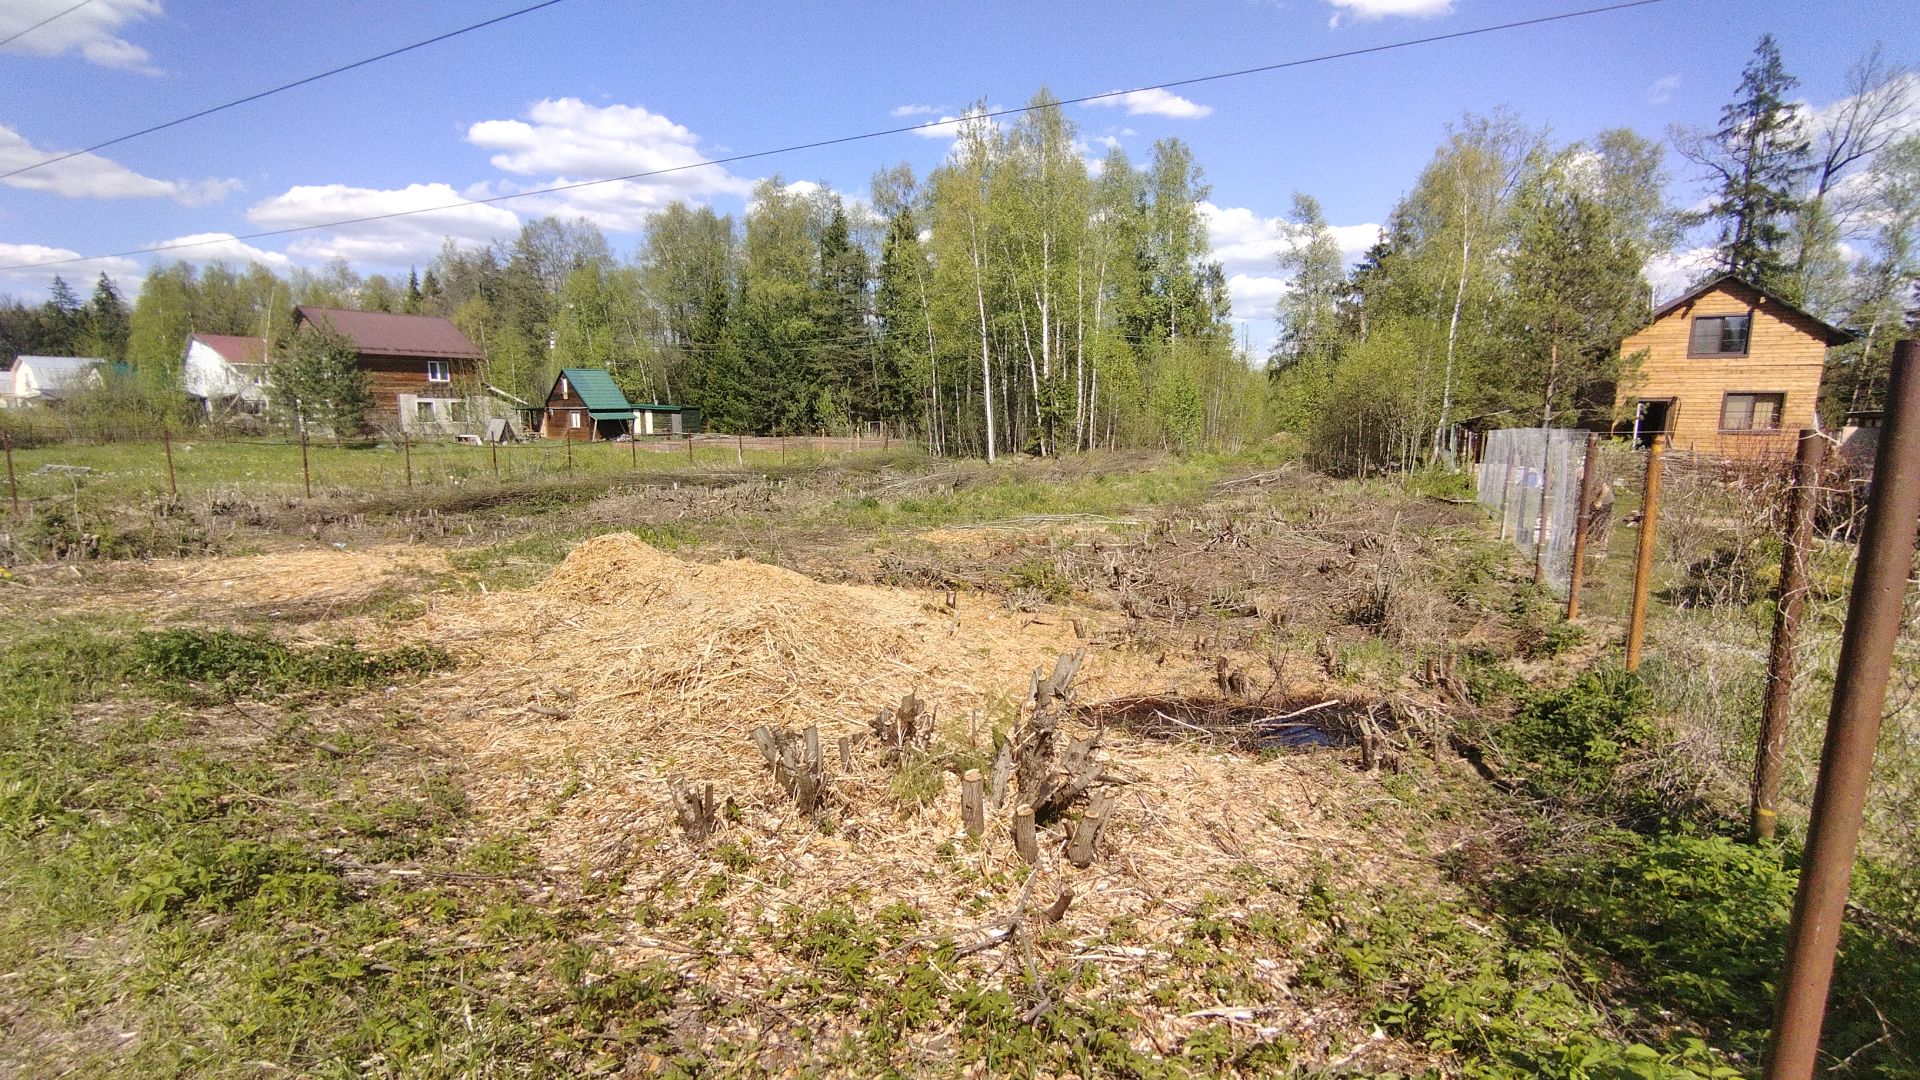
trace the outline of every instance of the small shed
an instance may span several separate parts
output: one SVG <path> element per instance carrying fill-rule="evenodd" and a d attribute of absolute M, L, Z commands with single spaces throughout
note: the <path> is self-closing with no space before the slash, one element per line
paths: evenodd
<path fill-rule="evenodd" d="M 637 409 L 614 382 L 607 370 L 594 368 L 565 368 L 559 373 L 547 397 L 542 426 L 542 433 L 550 438 L 607 440 L 633 435 Z"/>

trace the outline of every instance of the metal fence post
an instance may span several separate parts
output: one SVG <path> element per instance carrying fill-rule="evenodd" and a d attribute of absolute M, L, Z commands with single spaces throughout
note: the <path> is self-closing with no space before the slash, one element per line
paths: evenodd
<path fill-rule="evenodd" d="M 1590 432 L 1587 439 L 1585 454 L 1578 494 L 1579 503 L 1574 517 L 1575 529 L 1569 577 L 1569 588 L 1565 619 L 1570 622 L 1577 618 L 1579 611 L 1579 599 L 1584 577 L 1584 563 L 1591 525 L 1593 507 L 1598 497 L 1599 461 L 1602 440 L 1598 432 Z"/>
<path fill-rule="evenodd" d="M 573 449 L 574 438 L 570 430 L 564 438 L 566 453 L 566 468 L 570 478 L 573 474 L 574 470 Z"/>
<path fill-rule="evenodd" d="M 18 486 L 13 457 L 13 441 L 10 434 L 0 438 L 0 445 L 3 445 L 10 490 L 10 496 L 12 512 L 16 515 L 20 513 L 20 502 Z"/>
<path fill-rule="evenodd" d="M 500 474 L 498 452 L 499 445 L 497 440 L 490 438 L 489 442 L 492 470 L 496 484 L 500 479 Z"/>
<path fill-rule="evenodd" d="M 163 449 L 164 453 L 170 497 L 177 499 L 177 488 L 169 428 L 163 425 L 162 432 Z"/>
<path fill-rule="evenodd" d="M 736 433 L 736 462 L 738 466 L 744 466 L 744 442 L 743 435 Z"/>
<path fill-rule="evenodd" d="M 1915 547 L 1916 520 L 1920 518 L 1920 360 L 1913 339 L 1898 342 L 1893 357 L 1871 493 L 1852 585 L 1823 750 L 1790 928 L 1765 1074 L 1766 1080 L 1805 1080 L 1812 1077 L 1861 825 L 1865 799 Z"/>
<path fill-rule="evenodd" d="M 300 430 L 300 441 L 301 459 L 305 497 L 311 500 L 312 490 L 308 443 L 308 434 L 303 425 Z"/>
<path fill-rule="evenodd" d="M 1548 543 L 1552 532 L 1549 504 L 1552 484 L 1551 464 L 1553 428 L 1542 428 L 1543 446 L 1539 510 L 1537 519 L 1530 524 L 1534 541 L 1534 556 L 1533 583 L 1538 586 L 1544 582 Z"/>
<path fill-rule="evenodd" d="M 686 443 L 688 456 L 688 460 L 690 464 L 694 461 L 694 452 L 693 433 L 689 432 L 686 435 Z"/>
<path fill-rule="evenodd" d="M 411 465 L 410 434 L 403 427 L 403 453 L 405 469 L 405 481 L 408 488 L 413 487 L 413 482 Z"/>
<path fill-rule="evenodd" d="M 1750 807 L 1750 836 L 1756 841 L 1773 839 L 1776 830 L 1778 797 L 1789 726 L 1789 709 L 1795 670 L 1794 646 L 1805 606 L 1808 566 L 1813 535 L 1813 510 L 1826 441 L 1816 428 L 1801 429 L 1789 504 L 1768 669 L 1768 677 L 1758 740 Z"/>
<path fill-rule="evenodd" d="M 1643 499 L 1632 600 L 1627 633 L 1625 667 L 1628 672 L 1637 672 L 1640 666 L 1653 568 L 1654 538 L 1656 528 L 1660 488 L 1663 442 L 1657 435 L 1649 446 L 1643 490 Z"/>

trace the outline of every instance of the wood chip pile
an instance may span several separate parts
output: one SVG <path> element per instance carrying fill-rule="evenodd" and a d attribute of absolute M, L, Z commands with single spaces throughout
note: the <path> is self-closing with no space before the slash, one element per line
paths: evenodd
<path fill-rule="evenodd" d="M 970 840 L 961 815 L 962 768 L 940 773 L 940 790 L 917 807 L 900 801 L 901 753 L 874 734 L 876 716 L 916 694 L 935 718 L 931 754 L 990 771 L 996 727 L 1004 734 L 1029 718 L 1034 671 L 1084 647 L 1067 616 L 1021 614 L 970 596 L 949 608 L 944 593 L 825 583 L 754 561 L 696 564 L 653 549 L 627 533 L 582 542 L 543 584 L 528 591 L 447 599 L 394 632 L 449 647 L 464 663 L 417 689 L 427 718 L 466 752 L 469 795 L 499 831 L 526 835 L 557 880 L 614 881 L 640 905 L 680 894 L 665 884 L 725 873 L 735 884 L 712 904 L 727 913 L 731 950 L 703 961 L 702 978 L 751 997 L 792 964 L 752 931 L 792 910 L 846 902 L 870 911 L 901 902 L 921 910 L 920 935 L 950 935 L 987 974 L 1018 978 L 996 955 L 1022 919 L 1045 920 L 1061 894 L 1073 895 L 1058 921 L 1080 957 L 1145 993 L 1159 950 L 1098 944 L 1122 916 L 1141 940 L 1177 940 L 1202 896 L 1248 865 L 1286 879 L 1330 858 L 1350 870 L 1402 857 L 1379 851 L 1340 809 L 1361 797 L 1365 781 L 1331 755 L 1260 759 L 1204 747 L 1168 745 L 1114 728 L 1101 734 L 1098 849 L 1086 869 L 1068 862 L 1068 840 L 1087 803 L 1040 827 L 1033 874 L 1016 850 L 1011 819 L 1026 796 L 1016 791 L 986 809 L 984 833 Z M 1154 692 L 1212 693 L 1212 658 L 1166 659 L 1093 648 L 1072 683 L 1079 702 Z M 770 770 L 752 734 L 760 726 L 796 732 L 817 726 L 826 786 L 816 814 L 801 811 Z M 623 945 L 635 955 L 689 962 L 670 931 L 635 925 Z M 1148 1023 L 1143 1038 L 1176 1039 L 1204 1021 L 1170 1014 Z M 1061 721 L 1062 742 L 1094 731 L 1070 716 Z M 1264 968 L 1280 984 L 1290 975 L 1283 959 Z"/>

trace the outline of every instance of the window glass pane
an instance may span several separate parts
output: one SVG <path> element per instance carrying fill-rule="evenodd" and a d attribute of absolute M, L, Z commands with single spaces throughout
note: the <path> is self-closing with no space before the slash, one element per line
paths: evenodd
<path fill-rule="evenodd" d="M 1717 352 L 1721 335 L 1720 320 L 1715 318 L 1696 318 L 1692 325 L 1692 337 L 1690 342 L 1689 351 L 1695 354 L 1711 354 Z"/>
<path fill-rule="evenodd" d="M 1721 424 L 1722 430 L 1747 430 L 1751 425 L 1753 409 L 1753 396 L 1744 394 L 1727 394 L 1724 400 Z"/>
<path fill-rule="evenodd" d="M 1745 353 L 1747 346 L 1750 316 L 1731 316 L 1721 320 L 1721 331 L 1719 345 L 1719 351 L 1727 353 Z"/>
<path fill-rule="evenodd" d="M 1783 404 L 1783 395 L 1775 394 L 1754 395 L 1752 414 L 1752 428 L 1760 430 L 1774 430 L 1780 426 L 1780 415 Z"/>

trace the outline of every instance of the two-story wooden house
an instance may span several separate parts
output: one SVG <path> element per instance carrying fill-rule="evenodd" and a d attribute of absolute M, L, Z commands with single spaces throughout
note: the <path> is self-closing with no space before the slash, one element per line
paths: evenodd
<path fill-rule="evenodd" d="M 374 402 L 373 421 L 380 426 L 392 421 L 403 430 L 414 432 L 450 432 L 477 421 L 467 414 L 472 399 L 479 397 L 478 368 L 485 355 L 449 320 L 444 317 L 349 310 L 302 305 L 295 309 L 294 328 L 307 324 L 339 333 L 352 341 L 358 355 L 358 366 L 369 375 Z"/>
<path fill-rule="evenodd" d="M 1644 445 L 1664 434 L 1674 449 L 1725 457 L 1792 456 L 1798 428 L 1817 426 L 1815 410 L 1828 347 L 1853 341 L 1853 335 L 1828 324 L 1783 299 L 1732 275 L 1723 275 L 1701 285 L 1656 310 L 1649 325 L 1622 341 L 1622 357 L 1641 356 L 1637 379 L 1622 382 L 1616 394 L 1616 432 Z"/>

